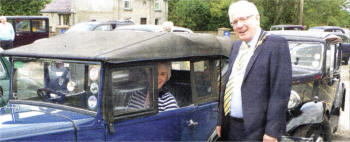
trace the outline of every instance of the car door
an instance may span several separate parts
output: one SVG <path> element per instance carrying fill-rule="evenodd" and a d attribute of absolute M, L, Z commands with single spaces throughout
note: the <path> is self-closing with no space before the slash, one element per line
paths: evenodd
<path fill-rule="evenodd" d="M 48 19 L 32 19 L 31 22 L 32 35 L 33 35 L 31 43 L 32 42 L 33 42 L 38 39 L 44 38 L 48 38 L 49 36 L 49 26 Z"/>
<path fill-rule="evenodd" d="M 32 38 L 33 38 L 32 35 L 31 30 L 30 19 L 15 19 L 14 22 L 14 26 L 13 26 L 15 30 L 15 34 L 14 47 L 16 47 L 27 44 L 31 43 L 33 41 Z"/>
<path fill-rule="evenodd" d="M 217 123 L 218 113 L 218 102 L 219 96 L 220 74 L 221 67 L 220 60 L 215 60 L 209 59 L 211 60 L 199 60 L 191 62 L 191 71 L 192 93 L 193 91 L 192 99 L 195 105 L 195 107 L 191 114 L 187 118 L 187 119 L 182 121 L 183 132 L 182 133 L 182 140 L 199 141 L 205 141 L 215 129 Z"/>
<path fill-rule="evenodd" d="M 336 54 L 336 50 L 337 46 L 336 43 L 328 43 L 326 51 L 326 65 L 325 76 L 322 80 L 320 93 L 318 97 L 319 97 L 319 99 L 326 102 L 326 107 L 327 111 L 331 111 L 332 106 L 336 93 L 338 87 L 340 82 L 340 79 L 336 77 L 336 70 L 337 72 L 336 65 L 336 61 L 337 57 Z"/>
<path fill-rule="evenodd" d="M 108 113 L 107 118 L 111 118 L 107 122 L 109 123 L 108 128 L 109 128 L 106 139 L 108 141 L 176 141 L 180 140 L 181 134 L 181 130 L 180 121 L 184 115 L 189 112 L 190 108 L 178 109 L 168 111 L 160 112 L 157 111 L 157 94 L 158 92 L 156 88 L 157 84 L 157 79 L 156 75 L 157 73 L 155 64 L 149 64 L 151 65 L 146 65 L 120 68 L 122 67 L 112 67 L 109 75 L 108 82 L 110 89 L 106 94 L 106 101 L 112 105 L 106 113 Z"/>

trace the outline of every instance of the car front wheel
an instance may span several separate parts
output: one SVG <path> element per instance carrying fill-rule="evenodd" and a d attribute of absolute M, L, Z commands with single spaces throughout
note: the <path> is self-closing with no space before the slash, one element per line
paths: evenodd
<path fill-rule="evenodd" d="M 294 136 L 299 137 L 309 138 L 313 139 L 314 142 L 331 141 L 331 131 L 329 123 L 328 118 L 327 116 L 324 116 L 324 119 L 322 123 L 318 124 L 311 124 L 311 127 L 310 125 L 304 126 L 299 127 L 296 131 L 295 130 Z"/>

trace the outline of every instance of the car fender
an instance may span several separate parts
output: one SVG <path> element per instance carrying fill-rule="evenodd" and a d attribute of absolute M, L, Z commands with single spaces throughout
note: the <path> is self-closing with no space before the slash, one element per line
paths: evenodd
<path fill-rule="evenodd" d="M 324 104 L 323 102 L 319 102 L 311 101 L 313 102 L 308 102 L 304 104 L 303 105 L 300 109 L 301 113 L 302 111 L 301 115 L 297 116 L 298 117 L 292 118 L 287 124 L 287 128 L 286 126 L 287 132 L 288 132 L 302 125 L 309 124 L 321 123 L 323 120 L 324 108 Z"/>

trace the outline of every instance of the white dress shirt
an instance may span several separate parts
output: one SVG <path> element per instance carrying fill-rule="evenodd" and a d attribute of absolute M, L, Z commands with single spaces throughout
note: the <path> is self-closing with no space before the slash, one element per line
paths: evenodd
<path fill-rule="evenodd" d="M 256 44 L 257 44 L 261 31 L 260 27 L 259 29 L 258 27 L 257 31 L 252 40 L 251 40 L 246 43 L 242 42 L 242 44 L 240 48 L 232 69 L 230 76 L 231 79 L 234 79 L 233 87 L 233 91 L 231 95 L 230 114 L 231 117 L 239 118 L 243 118 L 242 101 L 241 92 L 241 88 L 246 70 L 248 64 L 251 58 L 254 53 Z M 245 49 L 241 47 L 245 45 L 243 44 L 248 44 L 248 49 L 245 50 Z M 243 54 L 243 56 L 241 55 L 239 54 Z M 242 57 L 239 59 L 237 58 Z"/>

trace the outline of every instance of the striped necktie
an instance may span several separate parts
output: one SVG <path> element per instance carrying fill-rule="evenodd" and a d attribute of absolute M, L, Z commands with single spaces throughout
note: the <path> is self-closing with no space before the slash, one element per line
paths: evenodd
<path fill-rule="evenodd" d="M 225 93 L 224 98 L 224 113 L 226 117 L 229 112 L 230 112 L 231 96 L 231 95 L 233 91 L 233 86 L 235 76 L 233 75 L 235 71 L 242 69 L 243 59 L 244 56 L 248 50 L 249 49 L 247 44 L 246 42 L 242 42 L 238 55 L 236 58 L 234 65 L 233 65 L 234 67 L 231 72 L 229 79 L 226 85 Z"/>

